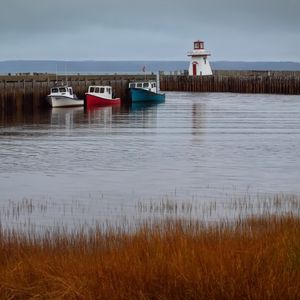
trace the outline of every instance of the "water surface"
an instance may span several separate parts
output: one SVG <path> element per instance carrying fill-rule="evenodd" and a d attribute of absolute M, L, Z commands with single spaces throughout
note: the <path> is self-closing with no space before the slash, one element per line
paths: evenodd
<path fill-rule="evenodd" d="M 279 193 L 300 194 L 300 96 L 189 93 L 167 93 L 166 102 L 158 105 L 142 105 L 130 107 L 113 108 L 109 107 L 87 111 L 82 108 L 59 108 L 33 112 L 25 115 L 2 116 L 0 120 L 0 206 L 2 210 L 2 221 L 8 220 L 6 208 L 17 206 L 26 201 L 33 201 L 35 209 L 31 214 L 31 221 L 42 225 L 63 221 L 70 222 L 112 219 L 135 217 L 139 205 L 166 198 L 178 201 L 226 201 L 232 197 L 248 194 L 274 194 Z"/>

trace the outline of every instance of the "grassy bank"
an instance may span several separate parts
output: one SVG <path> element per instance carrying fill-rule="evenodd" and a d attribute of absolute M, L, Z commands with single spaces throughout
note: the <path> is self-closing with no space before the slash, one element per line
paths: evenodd
<path fill-rule="evenodd" d="M 164 221 L 154 224 L 147 224 L 132 233 L 128 233 L 121 228 L 103 232 L 99 228 L 88 233 L 78 232 L 74 234 L 59 232 L 45 233 L 41 238 L 36 235 L 22 236 L 15 232 L 2 230 L 0 238 L 0 297 L 5 299 L 34 297 L 39 298 L 114 299 L 285 299 L 295 299 L 300 296 L 300 218 L 289 216 L 270 216 L 237 221 L 233 223 L 225 222 L 206 225 L 192 221 Z"/>

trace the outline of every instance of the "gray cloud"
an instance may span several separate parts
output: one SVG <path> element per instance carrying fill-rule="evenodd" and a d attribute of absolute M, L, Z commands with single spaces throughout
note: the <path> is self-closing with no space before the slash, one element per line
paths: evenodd
<path fill-rule="evenodd" d="M 186 59 L 186 52 L 191 46 L 192 40 L 200 38 L 207 42 L 207 47 L 213 51 L 213 59 L 246 60 L 300 60 L 300 37 L 299 33 L 300 21 L 298 14 L 300 7 L 300 1 L 292 0 L 226 0 L 213 0 L 209 1 L 189 0 L 182 1 L 176 0 L 154 0 L 150 1 L 140 0 L 88 0 L 84 1 L 58 0 L 47 1 L 35 0 L 1 0 L 0 21 L 0 60 L 7 59 L 122 59 Z"/>

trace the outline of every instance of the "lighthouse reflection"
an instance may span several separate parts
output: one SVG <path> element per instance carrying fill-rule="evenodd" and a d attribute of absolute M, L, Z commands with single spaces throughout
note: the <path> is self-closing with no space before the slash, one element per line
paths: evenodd
<path fill-rule="evenodd" d="M 206 108 L 205 104 L 201 103 L 193 103 L 191 107 L 191 127 L 192 141 L 196 144 L 201 144 L 204 138 L 204 134 L 206 125 L 206 116 L 205 111 L 206 113 Z"/>

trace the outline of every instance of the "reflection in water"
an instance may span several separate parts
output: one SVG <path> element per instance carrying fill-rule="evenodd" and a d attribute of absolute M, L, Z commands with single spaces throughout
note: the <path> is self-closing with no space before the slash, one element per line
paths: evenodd
<path fill-rule="evenodd" d="M 146 110 L 147 109 L 153 107 L 151 108 L 156 107 L 157 107 L 161 104 L 165 102 L 149 102 L 145 101 L 143 102 L 134 102 L 130 104 L 130 111 Z"/>
<path fill-rule="evenodd" d="M 2 128 L 14 126 L 18 126 L 35 124 L 40 125 L 38 124 L 48 123 L 50 122 L 51 114 L 51 109 L 34 109 L 30 111 L 20 112 L 19 110 L 18 113 L 2 114 L 0 114 L 0 128 Z"/>
<path fill-rule="evenodd" d="M 0 116 L 0 210 L 10 201 L 22 201 L 25 197 L 37 203 L 46 201 L 49 205 L 41 220 L 41 215 L 37 210 L 32 219 L 47 223 L 63 219 L 71 224 L 76 216 L 66 213 L 75 205 L 80 210 L 86 210 L 86 219 L 90 214 L 99 220 L 120 218 L 124 216 L 134 216 L 136 203 L 143 203 L 166 197 L 183 201 L 225 201 L 233 194 L 238 197 L 246 194 L 286 192 L 300 194 L 299 178 L 300 174 L 300 106 L 299 97 L 287 96 L 263 95 L 202 94 L 198 93 L 167 93 L 167 102 L 158 105 L 140 104 L 127 107 L 104 107 L 86 111 L 82 108 L 69 108 L 38 110 L 22 115 Z"/>
<path fill-rule="evenodd" d="M 104 107 L 95 107 L 89 108 L 85 110 L 85 117 L 89 125 L 90 124 L 103 124 L 104 127 L 110 126 L 110 128 L 113 121 L 113 116 L 119 114 L 121 110 L 120 106 L 106 106 Z"/>
<path fill-rule="evenodd" d="M 203 131 L 205 124 L 205 105 L 202 103 L 193 103 L 192 106 L 192 134 L 195 135 L 200 135 L 204 132 Z"/>
<path fill-rule="evenodd" d="M 51 111 L 51 125 L 55 125 L 61 127 L 61 128 L 65 127 L 70 129 L 74 127 L 74 124 L 76 124 L 80 123 L 82 119 L 82 115 L 84 110 L 83 107 L 70 107 L 68 108 L 52 108 Z"/>

